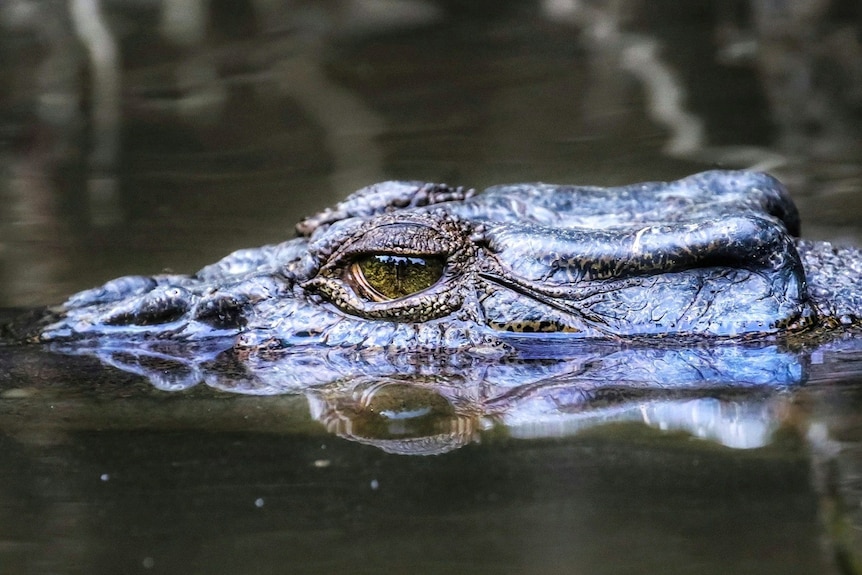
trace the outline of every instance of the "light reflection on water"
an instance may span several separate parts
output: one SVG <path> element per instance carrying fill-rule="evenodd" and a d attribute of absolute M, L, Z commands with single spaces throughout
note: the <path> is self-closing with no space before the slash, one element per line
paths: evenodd
<path fill-rule="evenodd" d="M 369 182 L 398 177 L 479 186 L 526 180 L 606 184 L 673 178 L 711 166 L 768 168 L 786 182 L 801 208 L 805 236 L 860 243 L 862 66 L 858 6 L 846 1 L 645 3 L 562 0 L 464 5 L 444 1 L 242 2 L 238 3 L 9 0 L 0 7 L 0 100 L 1 300 L 7 306 L 58 302 L 67 294 L 124 274 L 195 270 L 232 250 L 285 239 L 295 221 Z M 859 360 L 853 353 L 784 355 L 779 385 L 726 393 L 709 388 L 686 394 L 579 396 L 570 385 L 519 387 L 530 370 L 501 367 L 431 380 L 376 373 L 364 380 L 285 364 L 243 380 L 266 397 L 235 395 L 235 380 L 165 377 L 163 387 L 190 388 L 169 394 L 132 375 L 83 357 L 59 359 L 35 353 L 2 355 L 0 517 L 0 568 L 20 573 L 336 571 L 515 572 L 858 573 L 860 513 Z M 634 367 L 624 359 L 603 365 L 606 380 Z M 400 457 L 387 452 L 444 453 L 437 458 Z M 303 395 L 277 395 L 305 384 L 321 384 Z M 564 370 L 533 377 L 568 380 Z"/>

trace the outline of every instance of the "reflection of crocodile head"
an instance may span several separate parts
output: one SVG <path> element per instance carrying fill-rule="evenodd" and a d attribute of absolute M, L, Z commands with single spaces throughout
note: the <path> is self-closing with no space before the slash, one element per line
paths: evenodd
<path fill-rule="evenodd" d="M 306 402 L 312 419 L 331 433 L 396 454 L 425 455 L 446 453 L 474 442 L 559 437 L 601 427 L 612 433 L 634 423 L 668 431 L 683 432 L 737 449 L 767 445 L 777 429 L 797 429 L 799 383 L 810 376 L 815 383 L 830 381 L 817 362 L 858 371 L 862 361 L 856 341 L 848 340 L 821 346 L 813 358 L 775 345 L 758 342 L 703 346 L 573 346 L 564 358 L 484 358 L 464 354 L 383 356 L 339 349 L 310 355 L 306 350 L 289 350 L 277 355 L 241 357 L 230 349 L 195 345 L 194 359 L 181 357 L 181 350 L 168 341 L 162 349 L 122 350 L 75 348 L 82 358 L 51 353 L 42 346 L 0 347 L 5 420 L 14 429 L 139 428 L 166 425 L 170 428 L 200 425 L 274 432 L 310 430 L 306 413 L 296 409 Z M 92 370 L 91 354 L 103 362 L 146 376 L 153 385 L 166 392 L 184 389 L 205 381 L 194 393 L 165 397 L 111 371 Z M 40 417 L 49 403 L 63 413 L 58 419 Z"/>
<path fill-rule="evenodd" d="M 439 454 L 459 448 L 475 440 L 479 423 L 479 404 L 454 400 L 444 394 L 449 385 L 435 386 L 433 381 L 393 380 L 367 380 L 354 382 L 348 387 L 341 385 L 328 386 L 308 393 L 311 415 L 325 425 L 328 431 L 351 440 L 376 446 L 390 453 L 418 455 Z"/>
<path fill-rule="evenodd" d="M 765 446 L 781 423 L 787 397 L 770 388 L 740 389 L 681 388 L 674 390 L 584 386 L 585 381 L 539 380 L 524 386 L 500 386 L 481 384 L 460 378 L 403 378 L 363 379 L 323 386 L 307 392 L 311 414 L 331 432 L 350 440 L 375 446 L 389 453 L 404 455 L 435 455 L 445 453 L 479 440 L 481 431 L 498 427 L 511 437 L 526 438 L 565 436 L 602 424 L 641 423 L 667 431 L 681 431 L 734 448 L 750 448 Z"/>
<path fill-rule="evenodd" d="M 820 325 L 855 321 L 861 305 L 860 253 L 792 239 L 798 228 L 797 212 L 780 183 L 765 174 L 742 172 L 708 172 L 670 183 L 655 183 L 608 189 L 530 184 L 494 187 L 481 194 L 438 185 L 388 182 L 360 190 L 340 204 L 298 224 L 301 237 L 278 245 L 239 251 L 191 276 L 124 277 L 71 297 L 39 336 L 41 340 L 109 349 L 146 347 L 156 342 L 226 341 L 248 355 L 301 347 L 397 352 L 438 350 L 463 351 L 482 356 L 510 354 L 520 346 L 533 347 L 540 332 L 546 356 L 555 345 L 573 340 L 614 341 L 663 337 L 736 339 L 796 332 Z"/>

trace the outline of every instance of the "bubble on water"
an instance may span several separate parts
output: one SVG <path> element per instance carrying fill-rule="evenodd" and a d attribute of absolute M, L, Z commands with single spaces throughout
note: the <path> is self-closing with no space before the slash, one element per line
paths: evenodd
<path fill-rule="evenodd" d="M 377 490 L 379 487 L 379 483 L 377 479 L 372 479 L 370 483 L 370 486 L 372 490 Z"/>
<path fill-rule="evenodd" d="M 110 478 L 109 474 L 108 473 L 104 473 L 100 475 L 100 480 L 104 482 L 107 482 Z"/>

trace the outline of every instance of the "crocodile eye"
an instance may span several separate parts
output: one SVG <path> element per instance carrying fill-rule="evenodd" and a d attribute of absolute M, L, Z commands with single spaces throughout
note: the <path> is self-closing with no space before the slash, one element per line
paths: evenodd
<path fill-rule="evenodd" d="M 445 258 L 438 256 L 411 256 L 376 254 L 359 257 L 350 267 L 350 275 L 356 284 L 374 301 L 387 301 L 402 298 L 428 289 L 440 280 L 445 268 Z"/>

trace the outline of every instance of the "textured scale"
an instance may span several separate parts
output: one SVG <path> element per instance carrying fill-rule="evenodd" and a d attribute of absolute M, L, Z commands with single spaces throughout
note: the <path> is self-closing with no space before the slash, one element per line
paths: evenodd
<path fill-rule="evenodd" d="M 300 237 L 275 245 L 239 250 L 191 275 L 129 276 L 72 296 L 38 326 L 37 340 L 109 349 L 219 340 L 214 349 L 233 348 L 248 356 L 300 349 L 377 350 L 385 353 L 455 351 L 486 356 L 505 355 L 554 335 L 553 341 L 640 341 L 644 338 L 757 339 L 858 324 L 862 306 L 862 254 L 857 250 L 798 240 L 799 216 L 783 185 L 769 175 L 751 172 L 710 171 L 670 183 L 657 182 L 610 188 L 535 183 L 493 187 L 483 192 L 419 182 L 386 182 L 363 188 L 335 206 L 298 223 Z M 434 268 L 425 268 L 417 262 L 434 262 Z"/>

